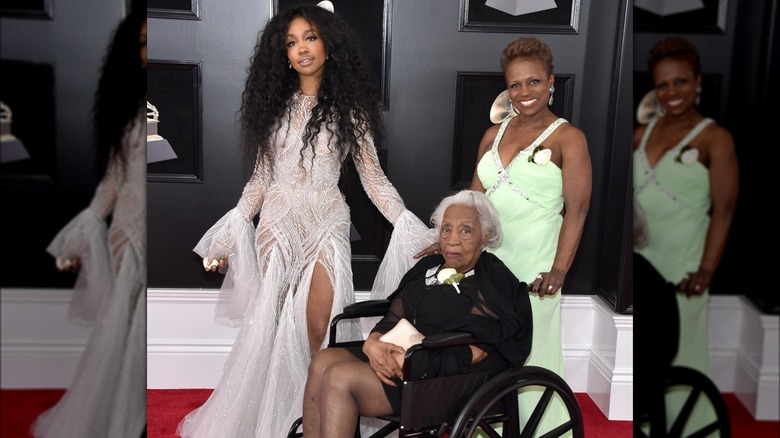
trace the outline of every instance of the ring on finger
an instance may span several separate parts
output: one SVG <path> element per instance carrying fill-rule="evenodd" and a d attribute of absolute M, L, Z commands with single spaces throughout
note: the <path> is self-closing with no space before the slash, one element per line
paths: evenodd
<path fill-rule="evenodd" d="M 541 274 L 537 274 L 536 278 L 542 280 L 540 279 L 544 279 L 543 278 Z"/>
<path fill-rule="evenodd" d="M 552 285 L 548 285 L 548 291 L 552 291 L 553 290 L 553 286 Z"/>

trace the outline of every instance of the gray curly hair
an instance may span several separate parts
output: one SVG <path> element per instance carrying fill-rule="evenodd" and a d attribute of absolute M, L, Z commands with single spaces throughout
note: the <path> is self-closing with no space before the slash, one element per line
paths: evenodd
<path fill-rule="evenodd" d="M 498 213 L 495 207 L 486 195 L 482 192 L 470 190 L 463 190 L 454 194 L 444 198 L 435 209 L 431 217 L 431 222 L 438 235 L 444 213 L 449 206 L 454 205 L 463 205 L 475 208 L 479 214 L 483 237 L 490 231 L 490 236 L 486 244 L 487 247 L 492 248 L 499 246 L 502 241 L 503 236 Z"/>

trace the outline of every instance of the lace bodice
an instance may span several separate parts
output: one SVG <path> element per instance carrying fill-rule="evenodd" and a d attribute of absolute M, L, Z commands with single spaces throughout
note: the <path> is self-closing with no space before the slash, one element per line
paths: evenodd
<path fill-rule="evenodd" d="M 344 198 L 339 189 L 338 184 L 344 155 L 337 151 L 333 144 L 333 139 L 325 126 L 321 130 L 313 148 L 303 148 L 303 133 L 317 100 L 315 96 L 295 94 L 292 98 L 288 109 L 272 139 L 274 154 L 273 167 L 259 158 L 253 173 L 243 190 L 237 209 L 243 222 L 249 222 L 262 209 L 264 215 L 281 217 L 287 214 L 291 209 L 295 209 L 301 219 L 299 224 L 301 235 L 307 234 L 318 224 L 344 209 Z M 360 143 L 362 161 L 354 160 L 362 184 L 370 199 L 389 222 L 394 224 L 405 209 L 403 200 L 387 178 L 381 166 L 373 140 L 369 136 Z M 234 236 L 239 225 L 228 221 L 217 239 L 218 247 L 212 248 L 209 254 L 233 253 L 235 246 Z M 266 223 L 275 222 L 266 217 Z"/>

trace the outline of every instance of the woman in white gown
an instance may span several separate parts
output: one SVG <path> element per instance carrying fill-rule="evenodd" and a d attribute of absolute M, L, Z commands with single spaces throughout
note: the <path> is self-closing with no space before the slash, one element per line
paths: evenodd
<path fill-rule="evenodd" d="M 93 327 L 70 386 L 56 405 L 39 416 L 31 427 L 31 434 L 37 437 L 77 438 L 138 437 L 144 432 L 146 421 L 146 257 L 146 131 L 144 105 L 146 90 L 146 20 L 144 8 L 134 8 L 116 30 L 104 64 L 95 99 L 94 117 L 98 146 L 103 149 L 108 165 L 89 206 L 72 219 L 56 236 L 47 248 L 61 270 L 79 270 L 69 311 L 70 321 Z"/>
<path fill-rule="evenodd" d="M 255 158 L 255 168 L 235 208 L 229 211 L 206 233 L 194 250 L 203 257 L 206 270 L 227 269 L 216 311 L 216 321 L 240 328 L 218 384 L 204 405 L 185 416 L 176 433 L 186 437 L 282 437 L 301 414 L 302 398 L 310 355 L 324 346 L 330 319 L 346 305 L 354 302 L 349 234 L 351 214 L 338 185 L 346 159 L 351 156 L 363 186 L 373 203 L 396 230 L 411 228 L 424 235 L 429 229 L 405 208 L 402 199 L 386 177 L 378 161 L 377 150 L 382 130 L 377 93 L 372 89 L 367 68 L 360 55 L 358 38 L 346 23 L 330 10 L 310 4 L 281 11 L 266 24 L 252 59 L 242 103 L 242 135 L 247 157 Z M 259 213 L 257 228 L 252 221 Z"/>

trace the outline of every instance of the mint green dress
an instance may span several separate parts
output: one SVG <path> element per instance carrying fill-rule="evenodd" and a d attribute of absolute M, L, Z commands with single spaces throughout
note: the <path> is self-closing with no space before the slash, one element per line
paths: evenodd
<path fill-rule="evenodd" d="M 675 284 L 679 283 L 688 272 L 696 272 L 702 259 L 710 218 L 708 214 L 711 205 L 709 170 L 697 160 L 685 164 L 680 158 L 683 150 L 713 119 L 704 118 L 677 144 L 666 152 L 654 166 L 650 166 L 646 153 L 646 144 L 654 127 L 660 118 L 656 117 L 650 120 L 638 147 L 633 155 L 633 188 L 634 200 L 644 213 L 647 226 L 647 244 L 640 248 L 635 246 L 635 251 L 646 258 L 666 280 Z M 709 354 L 707 309 L 709 294 L 707 290 L 701 295 L 688 297 L 680 293 L 676 294 L 680 319 L 680 332 L 678 352 L 672 364 L 693 368 L 710 377 L 711 371 Z M 707 407 L 698 407 L 692 418 L 708 418 Z M 667 403 L 673 406 L 682 401 L 672 402 L 667 395 Z M 692 427 L 705 419 L 689 422 Z M 669 412 L 670 419 L 674 417 L 674 412 Z"/>
<path fill-rule="evenodd" d="M 552 268 L 563 218 L 561 212 L 564 206 L 562 188 L 562 170 L 551 161 L 541 165 L 529 160 L 533 150 L 563 123 L 567 123 L 566 119 L 560 118 L 555 121 L 530 145 L 518 153 L 506 167 L 502 165 L 498 152 L 498 146 L 510 119 L 505 120 L 501 125 L 491 148 L 477 164 L 477 174 L 486 192 L 498 211 L 504 236 L 502 245 L 491 251 L 504 262 L 520 281 L 531 283 L 540 272 L 547 272 Z M 555 372 L 565 378 L 561 342 L 560 303 L 561 291 L 553 295 L 546 295 L 540 298 L 537 294 L 530 294 L 533 317 L 532 349 L 525 365 L 540 366 Z M 569 418 L 563 403 L 557 395 L 550 404 L 537 432 L 537 436 Z M 519 394 L 521 420 L 525 421 L 531 414 L 541 393 L 541 388 L 533 388 L 530 392 Z"/>

